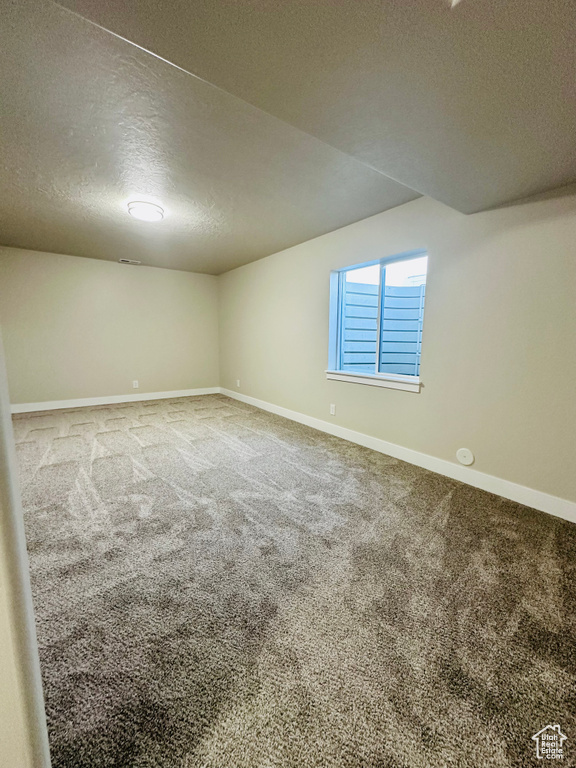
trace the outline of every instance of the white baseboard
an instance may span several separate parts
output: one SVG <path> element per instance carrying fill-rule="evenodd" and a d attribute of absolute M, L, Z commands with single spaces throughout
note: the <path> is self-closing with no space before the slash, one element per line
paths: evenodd
<path fill-rule="evenodd" d="M 227 396 L 349 441 L 432 471 L 522 504 L 570 521 L 576 524 L 576 503 L 562 498 L 558 497 L 442 459 L 391 443 L 386 441 L 248 396 L 220 387 L 220 392 Z"/>
<path fill-rule="evenodd" d="M 11 410 L 12 414 L 42 411 L 121 403 L 194 396 L 200 395 L 215 394 L 221 392 L 219 387 L 202 388 L 172 391 L 118 395 L 100 397 L 31 403 L 11 404 Z"/>
<path fill-rule="evenodd" d="M 442 459 L 426 454 L 313 417 L 224 388 L 210 387 L 204 388 L 148 393 L 144 393 L 32 403 L 12 404 L 11 409 L 13 414 L 101 405 L 223 393 L 229 397 L 360 445 L 432 471 L 525 505 L 576 523 L 576 503 Z"/>

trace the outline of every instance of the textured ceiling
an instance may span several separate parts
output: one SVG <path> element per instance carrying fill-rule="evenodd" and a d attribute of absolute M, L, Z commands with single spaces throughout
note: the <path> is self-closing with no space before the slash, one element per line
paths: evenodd
<path fill-rule="evenodd" d="M 62 0 L 62 4 L 355 157 L 412 188 L 469 213 L 576 180 L 576 0 L 462 0 L 453 9 L 449 0 L 134 0 Z"/>
<path fill-rule="evenodd" d="M 468 213 L 576 181 L 576 0 L 463 0 L 451 9 L 449 0 L 221 0 L 60 0 L 3 0 L 0 29 L 0 97 L 2 108 L 0 155 L 0 244 L 107 259 L 132 258 L 147 264 L 217 274 L 425 194 Z M 125 212 L 130 197 L 160 202 L 166 209 L 166 220 L 155 225 L 134 221 Z"/>
<path fill-rule="evenodd" d="M 115 260 L 126 257 L 157 266 L 217 274 L 412 199 L 418 195 L 327 144 L 204 81 L 183 72 L 53 3 L 31 0 L 4 4 L 0 29 L 0 96 L 2 107 L 0 154 L 0 244 L 44 251 Z M 152 224 L 135 221 L 125 211 L 129 198 L 159 201 L 167 211 L 163 222 Z"/>

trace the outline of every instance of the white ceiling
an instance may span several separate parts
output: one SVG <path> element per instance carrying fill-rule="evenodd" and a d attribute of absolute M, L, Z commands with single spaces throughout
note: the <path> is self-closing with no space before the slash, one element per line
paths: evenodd
<path fill-rule="evenodd" d="M 128 0 L 116 3 L 98 0 L 23 0 L 5 3 L 0 26 L 0 97 L 2 105 L 0 156 L 0 244 L 107 259 L 132 258 L 154 265 L 217 274 L 412 199 L 424 192 L 462 211 L 473 212 L 576 180 L 575 0 L 463 0 L 451 10 L 448 0 Z M 168 215 L 159 225 L 132 221 L 126 213 L 125 203 L 134 196 L 162 203 Z"/>

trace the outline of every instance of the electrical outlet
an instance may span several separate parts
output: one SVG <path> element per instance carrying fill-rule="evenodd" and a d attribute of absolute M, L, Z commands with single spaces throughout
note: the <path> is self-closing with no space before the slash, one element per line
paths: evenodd
<path fill-rule="evenodd" d="M 236 382 L 236 387 L 239 388 L 240 388 L 240 379 L 237 379 Z"/>
<path fill-rule="evenodd" d="M 139 384 L 138 380 L 133 380 L 133 388 L 135 389 L 139 388 Z"/>
<path fill-rule="evenodd" d="M 330 415 L 334 416 L 336 412 L 336 405 L 334 404 L 330 404 Z"/>

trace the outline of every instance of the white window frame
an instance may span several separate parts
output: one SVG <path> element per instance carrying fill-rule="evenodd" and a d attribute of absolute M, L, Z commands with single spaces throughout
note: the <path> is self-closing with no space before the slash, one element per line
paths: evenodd
<path fill-rule="evenodd" d="M 415 376 L 378 372 L 378 368 L 380 356 L 382 284 L 382 272 L 388 264 L 409 260 L 429 255 L 424 248 L 391 256 L 378 260 L 345 267 L 331 272 L 330 277 L 329 349 L 329 356 L 328 367 L 325 373 L 327 379 L 332 380 L 401 390 L 419 393 L 421 385 L 421 376 Z M 359 373 L 339 370 L 340 365 L 342 305 L 343 295 L 343 282 L 346 278 L 346 273 L 353 269 L 358 269 L 376 265 L 380 265 L 380 286 L 378 302 L 377 329 L 376 369 L 373 374 L 365 372 Z"/>

